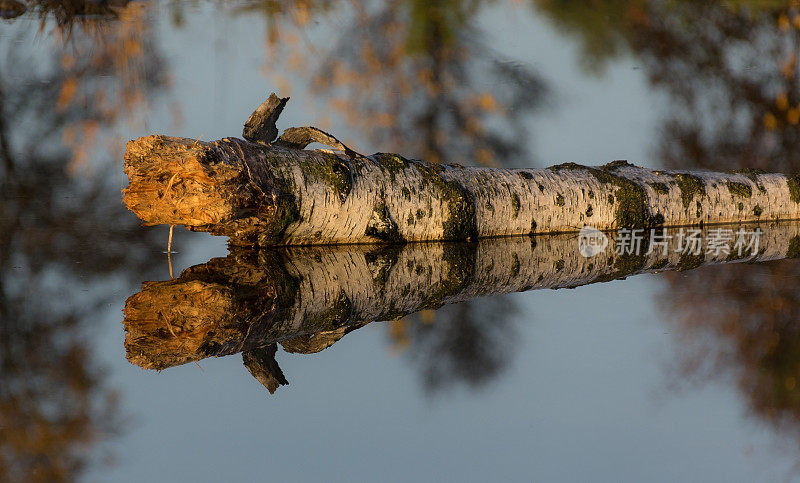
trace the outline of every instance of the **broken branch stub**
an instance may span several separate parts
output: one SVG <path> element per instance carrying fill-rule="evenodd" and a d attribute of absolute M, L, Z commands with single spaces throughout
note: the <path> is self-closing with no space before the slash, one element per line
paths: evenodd
<path fill-rule="evenodd" d="M 340 143 L 336 138 L 315 128 L 290 128 L 272 145 L 231 138 L 208 142 L 162 136 L 148 136 L 129 142 L 124 162 L 131 184 L 123 192 L 126 205 L 147 224 L 171 224 L 231 237 L 232 244 L 254 246 L 394 242 L 433 240 L 470 240 L 482 237 L 572 232 L 589 225 L 601 230 L 800 219 L 800 177 L 751 171 L 731 173 L 670 170 L 652 170 L 617 161 L 596 168 L 569 163 L 542 169 L 498 169 L 435 164 L 386 153 L 361 156 Z M 300 149 L 312 141 L 324 142 L 344 152 Z M 282 106 L 270 114 L 273 124 Z"/>
<path fill-rule="evenodd" d="M 289 98 L 278 98 L 273 92 L 267 100 L 258 107 L 251 115 L 244 125 L 243 133 L 243 137 L 251 142 L 270 143 L 278 136 L 278 131 L 276 124 L 278 118 L 282 112 Z"/>

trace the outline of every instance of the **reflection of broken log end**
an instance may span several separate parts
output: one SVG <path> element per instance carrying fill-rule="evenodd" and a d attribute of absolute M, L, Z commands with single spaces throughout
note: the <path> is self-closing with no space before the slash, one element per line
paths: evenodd
<path fill-rule="evenodd" d="M 146 369 L 160 370 L 213 356 L 230 340 L 240 341 L 241 335 L 236 325 L 226 319 L 236 316 L 237 308 L 230 289 L 219 284 L 197 280 L 177 280 L 144 283 L 142 291 L 128 298 L 123 310 L 125 318 L 125 345 L 129 362 Z"/>

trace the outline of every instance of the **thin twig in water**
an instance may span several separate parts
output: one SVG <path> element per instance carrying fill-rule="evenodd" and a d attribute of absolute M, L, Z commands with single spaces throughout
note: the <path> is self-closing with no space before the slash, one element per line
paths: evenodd
<path fill-rule="evenodd" d="M 168 240 L 168 248 L 167 253 L 172 253 L 171 248 L 173 236 L 173 233 L 174 225 L 170 225 L 169 235 Z"/>
<path fill-rule="evenodd" d="M 171 258 L 171 252 L 168 252 L 168 262 L 170 278 L 173 279 L 174 279 L 172 263 Z"/>
<path fill-rule="evenodd" d="M 171 249 L 173 234 L 174 225 L 170 225 L 167 250 L 169 270 L 171 280 L 174 279 L 172 263 L 171 256 L 172 251 Z"/>

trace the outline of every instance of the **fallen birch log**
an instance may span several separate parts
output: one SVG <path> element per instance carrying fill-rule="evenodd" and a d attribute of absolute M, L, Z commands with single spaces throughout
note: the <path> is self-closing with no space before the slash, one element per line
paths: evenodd
<path fill-rule="evenodd" d="M 231 255 L 186 269 L 178 279 L 145 283 L 141 291 L 129 297 L 124 306 L 127 360 L 143 368 L 159 370 L 214 356 L 223 356 L 243 352 L 246 365 L 261 382 L 273 389 L 283 377 L 274 361 L 275 343 L 280 343 L 287 352 L 312 353 L 325 349 L 350 332 L 373 321 L 393 320 L 424 309 L 432 309 L 485 296 L 541 289 L 571 288 L 645 273 L 692 269 L 713 264 L 765 261 L 800 257 L 800 223 L 787 223 L 741 229 L 752 234 L 740 241 L 738 230 L 716 228 L 696 231 L 697 239 L 708 243 L 692 245 L 682 229 L 659 230 L 654 238 L 645 238 L 636 250 L 626 238 L 609 236 L 605 248 L 588 257 L 581 251 L 578 237 L 566 234 L 537 237 L 515 237 L 481 240 L 476 243 L 424 243 L 401 245 L 365 245 L 338 247 L 297 247 L 260 250 L 236 249 Z M 726 245 L 718 243 L 726 232 Z"/>
<path fill-rule="evenodd" d="M 258 246 L 389 242 L 436 240 L 471 240 L 484 237 L 574 232 L 587 225 L 603 230 L 665 226 L 690 226 L 800 219 L 800 177 L 754 171 L 731 173 L 645 169 L 620 160 L 595 168 L 568 163 L 544 169 L 498 169 L 435 164 L 384 153 L 363 156 L 344 146 L 334 137 L 315 128 L 289 128 L 276 140 L 274 123 L 287 100 L 273 96 L 252 115 L 245 128 L 245 139 L 229 138 L 208 142 L 157 135 L 143 137 L 128 143 L 124 167 L 131 184 L 123 191 L 125 204 L 148 225 L 168 224 L 230 237 L 233 245 Z M 313 141 L 328 144 L 336 150 L 303 149 Z"/>

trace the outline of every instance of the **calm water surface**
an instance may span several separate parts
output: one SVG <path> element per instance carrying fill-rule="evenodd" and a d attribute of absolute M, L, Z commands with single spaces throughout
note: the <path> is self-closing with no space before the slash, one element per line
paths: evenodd
<path fill-rule="evenodd" d="M 393 152 L 434 161 L 503 166 L 543 166 L 570 161 L 593 166 L 621 158 L 651 168 L 800 170 L 800 88 L 797 81 L 800 15 L 788 2 L 665 2 L 646 0 L 582 2 L 334 2 L 23 2 L 0 0 L 0 35 L 0 480 L 164 481 L 269 480 L 767 481 L 800 479 L 800 264 L 793 260 L 712 266 L 686 271 L 642 275 L 565 290 L 540 290 L 488 297 L 364 326 L 317 354 L 276 353 L 289 384 L 271 394 L 243 367 L 241 355 L 206 359 L 159 371 L 143 369 L 127 361 L 122 308 L 145 281 L 169 280 L 166 227 L 142 227 L 122 204 L 124 142 L 154 132 L 211 140 L 240 134 L 242 123 L 271 90 L 292 97 L 278 127 L 317 125 L 363 152 Z M 225 240 L 175 229 L 173 272 L 228 255 Z"/>

